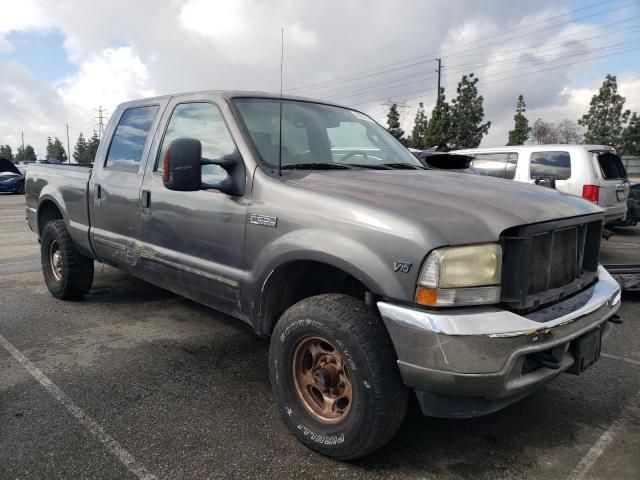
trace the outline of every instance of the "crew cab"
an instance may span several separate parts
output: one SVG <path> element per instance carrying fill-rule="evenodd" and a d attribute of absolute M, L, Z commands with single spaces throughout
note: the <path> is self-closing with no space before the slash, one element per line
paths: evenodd
<path fill-rule="evenodd" d="M 427 169 L 383 128 L 360 111 L 308 99 L 251 92 L 208 92 L 150 98 L 124 103 L 114 111 L 92 167 L 68 165 L 32 165 L 27 172 L 26 194 L 28 223 L 40 240 L 44 280 L 52 295 L 62 300 L 90 295 L 95 261 L 115 266 L 135 276 L 226 313 L 250 325 L 258 335 L 270 338 L 269 370 L 274 396 L 286 424 L 303 443 L 322 453 L 342 460 L 368 455 L 391 439 L 402 423 L 410 395 L 415 395 L 425 415 L 461 419 L 491 413 L 525 396 L 563 372 L 579 374 L 599 359 L 601 342 L 619 318 L 620 287 L 597 263 L 604 212 L 595 203 L 536 186 L 486 177 Z"/>
<path fill-rule="evenodd" d="M 521 145 L 493 148 L 489 147 L 454 151 L 454 153 L 472 156 L 471 166 L 477 174 L 510 179 L 522 182 L 535 183 L 554 188 L 566 193 L 584 198 L 602 207 L 605 211 L 605 224 L 612 225 L 623 223 L 625 219 L 630 185 L 624 165 L 613 147 L 605 145 Z"/>

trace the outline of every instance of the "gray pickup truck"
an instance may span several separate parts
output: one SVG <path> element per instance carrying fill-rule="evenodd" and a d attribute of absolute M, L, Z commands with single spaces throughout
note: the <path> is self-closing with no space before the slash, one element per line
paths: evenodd
<path fill-rule="evenodd" d="M 498 410 L 564 372 L 579 374 L 599 358 L 602 339 L 619 319 L 620 288 L 598 262 L 603 210 L 590 202 L 541 187 L 492 178 L 428 170 L 379 125 L 358 111 L 306 99 L 247 92 L 207 92 L 145 99 L 122 104 L 114 111 L 92 167 L 35 164 L 29 168 L 26 182 L 27 220 L 40 240 L 44 278 L 50 292 L 59 299 L 78 298 L 90 292 L 95 259 L 249 323 L 258 335 L 270 337 L 270 374 L 274 395 L 288 427 L 302 442 L 321 453 L 340 459 L 360 458 L 385 444 L 400 427 L 412 391 L 426 415 L 449 418 L 473 417 Z"/>

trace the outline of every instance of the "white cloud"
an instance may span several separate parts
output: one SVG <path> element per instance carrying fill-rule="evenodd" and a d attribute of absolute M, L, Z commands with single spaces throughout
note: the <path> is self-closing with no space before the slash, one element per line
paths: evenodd
<path fill-rule="evenodd" d="M 15 50 L 12 44 L 5 38 L 1 35 L 0 36 L 0 54 L 4 54 L 11 53 Z"/>
<path fill-rule="evenodd" d="M 0 33 L 5 33 L 13 31 L 18 31 L 39 29 L 51 27 L 52 23 L 44 8 L 43 2 L 36 0 L 22 0 L 18 1 L 6 0 L 0 0 Z"/>
<path fill-rule="evenodd" d="M 300 20 L 292 20 L 295 3 L 287 1 L 278 3 L 249 0 L 231 0 L 223 2 L 213 2 L 206 0 L 189 0 L 181 8 L 179 16 L 180 26 L 188 32 L 209 40 L 228 61 L 235 64 L 257 65 L 272 64 L 277 61 L 280 48 L 279 41 L 281 32 L 281 28 L 285 27 L 285 43 L 287 49 L 292 46 L 303 49 L 313 49 L 319 44 L 316 32 L 306 28 Z"/>
<path fill-rule="evenodd" d="M 484 96 L 486 119 L 494 122 L 485 144 L 505 144 L 518 94 L 524 93 L 532 119 L 538 113 L 555 121 L 583 109 L 583 99 L 576 85 L 576 79 L 590 91 L 598 88 L 604 74 L 586 73 L 593 64 L 584 64 L 513 78 L 508 77 L 555 65 L 535 66 L 557 58 L 557 65 L 570 62 L 563 57 L 629 37 L 614 30 L 628 24 L 606 30 L 599 39 L 584 39 L 603 33 L 594 23 L 571 23 L 504 42 L 499 35 L 482 43 L 482 39 L 519 27 L 526 27 L 519 32 L 532 32 L 572 18 L 567 12 L 575 3 L 553 0 L 531 2 L 458 0 L 447 4 L 410 0 L 401 3 L 360 0 L 327 0 L 319 2 L 248 0 L 174 0 L 159 3 L 155 0 L 113 0 L 109 2 L 66 0 L 0 0 L 0 50 L 7 49 L 6 36 L 10 31 L 37 32 L 53 28 L 63 33 L 66 53 L 78 71 L 56 86 L 40 82 L 34 72 L 22 71 L 14 64 L 0 82 L 0 143 L 14 140 L 16 131 L 24 128 L 30 139 L 63 134 L 65 122 L 72 126 L 72 142 L 81 128 L 87 134 L 93 126 L 92 109 L 100 105 L 113 109 L 116 103 L 141 96 L 207 89 L 279 90 L 280 28 L 285 27 L 285 90 L 420 56 L 423 61 L 407 69 L 392 68 L 380 77 L 366 74 L 356 81 L 341 81 L 333 86 L 291 92 L 356 106 L 384 121 L 381 104 L 388 100 L 407 101 L 413 109 L 406 112 L 405 130 L 410 130 L 417 103 L 423 100 L 429 113 L 435 99 L 434 57 L 442 56 L 445 67 L 443 81 L 448 99 L 455 95 L 455 86 L 461 75 L 473 71 L 480 79 L 480 92 Z M 620 77 L 620 88 L 627 97 L 629 106 L 638 104 L 638 69 L 630 62 L 629 69 L 637 74 Z M 620 11 L 622 20 L 633 17 L 633 6 Z M 479 51 L 478 46 L 489 42 L 494 44 Z M 366 88 L 379 90 L 364 95 Z"/>
<path fill-rule="evenodd" d="M 156 95 L 151 87 L 147 67 L 135 53 L 131 47 L 108 48 L 92 56 L 80 64 L 78 72 L 72 76 L 62 81 L 58 87 L 58 93 L 68 106 L 80 110 L 90 111 L 99 104 L 108 109 L 112 110 L 123 101 Z"/>

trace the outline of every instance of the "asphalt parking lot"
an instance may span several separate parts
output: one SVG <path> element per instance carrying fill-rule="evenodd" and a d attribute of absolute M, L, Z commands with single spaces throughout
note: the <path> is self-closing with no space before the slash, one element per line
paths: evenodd
<path fill-rule="evenodd" d="M 255 336 L 250 329 L 224 315 L 98 264 L 93 290 L 83 302 L 60 302 L 49 295 L 40 272 L 38 243 L 24 221 L 24 197 L 0 195 L 0 479 L 47 478 L 187 478 L 519 478 L 595 478 L 640 479 L 640 295 L 625 294 L 621 311 L 626 323 L 615 327 L 604 345 L 604 358 L 582 376 L 563 375 L 526 399 L 490 416 L 469 420 L 441 420 L 422 417 L 414 406 L 395 440 L 369 458 L 342 464 L 315 454 L 297 442 L 282 423 L 271 397 L 267 368 L 268 341 Z M 640 255 L 640 227 L 627 229 L 603 244 L 603 261 L 615 263 Z"/>

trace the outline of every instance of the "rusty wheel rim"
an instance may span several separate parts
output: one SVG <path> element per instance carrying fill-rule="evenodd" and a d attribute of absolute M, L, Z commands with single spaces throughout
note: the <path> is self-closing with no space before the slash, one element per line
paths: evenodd
<path fill-rule="evenodd" d="M 53 274 L 55 279 L 59 281 L 62 277 L 63 273 L 63 268 L 62 255 L 58 244 L 56 240 L 51 242 L 49 249 L 49 258 L 51 270 Z"/>
<path fill-rule="evenodd" d="M 337 423 L 345 419 L 351 408 L 353 392 L 348 369 L 343 356 L 332 343 L 321 337 L 308 337 L 299 341 L 292 356 L 292 370 L 295 390 L 305 409 L 317 420 L 323 423 Z"/>

